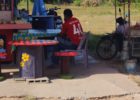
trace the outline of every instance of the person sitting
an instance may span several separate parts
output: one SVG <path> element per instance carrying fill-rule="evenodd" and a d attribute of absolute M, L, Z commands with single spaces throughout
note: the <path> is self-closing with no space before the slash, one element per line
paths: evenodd
<path fill-rule="evenodd" d="M 52 52 L 53 52 L 64 50 L 76 50 L 78 46 L 83 35 L 83 29 L 80 22 L 77 18 L 73 17 L 73 14 L 71 9 L 65 9 L 63 13 L 64 15 L 64 22 L 62 26 L 61 32 L 57 38 L 57 39 L 59 43 L 53 50 L 51 48 Z M 53 64 L 57 64 L 58 62 L 58 58 L 53 54 L 55 53 L 53 53 L 52 58 L 52 60 Z"/>
<path fill-rule="evenodd" d="M 64 12 L 64 23 L 63 23 L 61 32 L 59 37 L 57 38 L 59 42 L 59 48 L 60 50 L 71 49 L 77 49 L 77 45 L 78 46 L 83 35 L 82 32 L 83 34 L 83 29 L 81 25 L 79 20 L 77 18 L 73 17 L 73 14 L 71 9 L 65 9 Z"/>

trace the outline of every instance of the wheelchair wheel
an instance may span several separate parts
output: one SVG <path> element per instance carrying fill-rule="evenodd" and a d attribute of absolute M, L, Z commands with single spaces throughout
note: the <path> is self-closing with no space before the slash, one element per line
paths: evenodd
<path fill-rule="evenodd" d="M 96 52 L 99 57 L 100 58 L 105 60 L 109 60 L 113 58 L 117 55 L 117 51 L 118 51 L 114 41 L 110 40 L 112 39 L 107 38 L 105 39 L 101 39 L 98 43 L 96 47 Z"/>

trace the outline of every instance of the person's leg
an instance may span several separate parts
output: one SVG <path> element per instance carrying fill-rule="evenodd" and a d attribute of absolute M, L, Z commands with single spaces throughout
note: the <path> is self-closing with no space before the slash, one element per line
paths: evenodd
<path fill-rule="evenodd" d="M 124 38 L 123 34 L 119 33 L 116 33 L 115 36 L 115 40 L 117 41 L 115 41 L 119 52 L 121 52 L 123 49 L 123 42 Z"/>
<path fill-rule="evenodd" d="M 64 38 L 58 37 L 59 44 L 58 47 L 59 50 L 64 50 L 68 49 L 73 50 L 77 49 L 77 46 L 72 43 L 71 41 Z"/>
<path fill-rule="evenodd" d="M 119 34 L 118 38 L 119 42 L 119 51 L 120 53 L 123 49 L 123 41 L 124 39 L 123 34 Z"/>

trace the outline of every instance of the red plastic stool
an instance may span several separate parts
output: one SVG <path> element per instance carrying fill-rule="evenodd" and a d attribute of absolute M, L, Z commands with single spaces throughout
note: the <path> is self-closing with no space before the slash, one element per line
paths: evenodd
<path fill-rule="evenodd" d="M 55 56 L 58 56 L 59 58 L 59 63 L 60 69 L 62 74 L 68 74 L 69 72 L 69 68 L 70 70 L 68 63 L 69 65 L 70 57 L 78 56 L 77 55 L 79 54 L 75 51 L 61 51 L 59 52 L 55 52 Z"/>
<path fill-rule="evenodd" d="M 4 52 L 0 52 L 0 76 L 1 74 L 1 59 L 5 59 L 7 54 Z"/>

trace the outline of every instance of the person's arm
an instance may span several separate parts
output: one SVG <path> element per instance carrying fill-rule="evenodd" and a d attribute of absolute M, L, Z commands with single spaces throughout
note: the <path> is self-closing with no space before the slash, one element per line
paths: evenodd
<path fill-rule="evenodd" d="M 66 23 L 63 23 L 61 31 L 59 35 L 59 36 L 66 37 L 66 33 L 67 27 Z"/>

